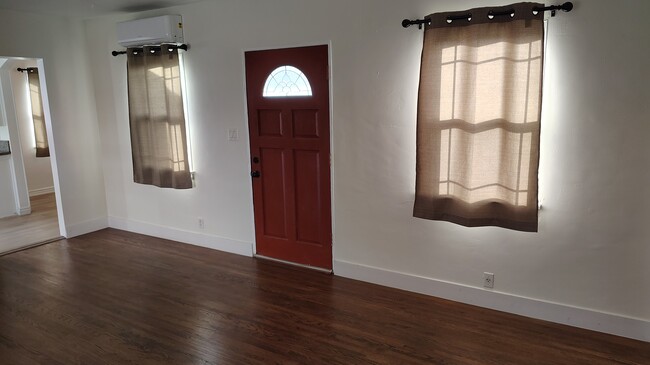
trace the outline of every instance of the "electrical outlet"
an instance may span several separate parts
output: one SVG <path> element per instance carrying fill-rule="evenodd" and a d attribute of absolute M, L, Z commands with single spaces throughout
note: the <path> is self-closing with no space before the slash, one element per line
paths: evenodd
<path fill-rule="evenodd" d="M 199 217 L 198 220 L 198 224 L 200 229 L 204 229 L 205 225 L 204 227 L 204 219 L 201 217 Z"/>
<path fill-rule="evenodd" d="M 494 288 L 494 273 L 484 272 L 484 287 L 489 288 Z"/>

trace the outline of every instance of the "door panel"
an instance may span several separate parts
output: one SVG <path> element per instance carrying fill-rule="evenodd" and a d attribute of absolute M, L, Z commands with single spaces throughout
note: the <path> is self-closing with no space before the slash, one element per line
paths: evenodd
<path fill-rule="evenodd" d="M 320 213 L 322 208 L 320 201 L 321 191 L 319 177 L 319 151 L 299 150 L 294 151 L 296 211 L 296 238 L 298 242 L 320 243 Z"/>
<path fill-rule="evenodd" d="M 275 50 L 246 52 L 246 77 L 252 171 L 259 171 L 259 176 L 252 179 L 254 204 L 257 254 L 327 269 L 332 268 L 331 234 L 330 157 L 328 63 L 328 46 L 315 46 Z M 312 96 L 263 97 L 263 89 L 268 76 L 280 66 L 293 66 L 304 74 L 312 88 Z M 292 82 L 288 76 L 284 79 L 277 79 L 276 85 Z"/>
<path fill-rule="evenodd" d="M 318 110 L 293 110 L 293 136 L 300 138 L 319 138 L 318 127 Z"/>
<path fill-rule="evenodd" d="M 272 136 L 281 137 L 282 135 L 282 114 L 281 110 L 260 110 L 258 118 L 259 132 L 259 137 L 274 137 Z"/>
<path fill-rule="evenodd" d="M 264 177 L 262 200 L 264 231 L 264 235 L 280 238 L 287 238 L 286 230 L 285 209 L 285 192 L 286 188 L 285 177 L 282 173 L 285 163 L 285 151 L 281 149 L 263 148 L 260 152 L 261 159 L 264 163 L 261 172 Z"/>

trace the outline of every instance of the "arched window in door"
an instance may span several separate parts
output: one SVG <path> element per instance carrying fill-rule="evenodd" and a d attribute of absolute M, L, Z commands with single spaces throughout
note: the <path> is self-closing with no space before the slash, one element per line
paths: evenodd
<path fill-rule="evenodd" d="M 295 67 L 287 65 L 281 66 L 272 71 L 266 80 L 263 90 L 263 97 L 283 97 L 306 96 L 312 96 L 312 90 L 309 81 L 302 71 Z"/>

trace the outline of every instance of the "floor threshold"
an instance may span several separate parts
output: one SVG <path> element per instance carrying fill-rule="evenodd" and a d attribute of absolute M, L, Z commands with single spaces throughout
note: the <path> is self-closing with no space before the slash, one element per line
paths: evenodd
<path fill-rule="evenodd" d="M 65 239 L 65 237 L 61 236 L 58 237 L 49 239 L 35 243 L 31 244 L 11 250 L 4 252 L 0 252 L 0 257 L 11 254 L 41 246 L 50 243 Z"/>
<path fill-rule="evenodd" d="M 266 256 L 257 254 L 256 253 L 253 257 L 265 260 L 272 261 L 276 262 L 293 266 L 295 266 L 312 270 L 329 274 L 333 273 L 332 269 L 328 269 L 307 265 L 301 264 L 284 260 L 279 259 Z"/>

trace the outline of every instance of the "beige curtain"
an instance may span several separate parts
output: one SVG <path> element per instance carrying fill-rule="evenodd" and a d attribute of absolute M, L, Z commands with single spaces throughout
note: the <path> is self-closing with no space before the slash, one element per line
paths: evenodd
<path fill-rule="evenodd" d="M 37 68 L 28 68 L 27 73 L 30 95 L 32 114 L 34 129 L 36 148 L 36 157 L 49 157 L 50 155 L 46 129 L 40 87 L 40 82 Z"/>
<path fill-rule="evenodd" d="M 479 8 L 461 12 L 431 14 L 431 23 L 425 30 L 418 101 L 416 189 L 414 216 L 427 219 L 448 221 L 467 226 L 497 226 L 524 231 L 537 231 L 537 183 L 543 59 L 543 12 L 534 12 L 532 8 L 544 5 L 532 3 L 521 3 L 497 8 Z M 464 19 L 448 20 L 450 16 Z"/>
<path fill-rule="evenodd" d="M 189 169 L 186 133 L 181 88 L 179 60 L 177 49 L 164 46 L 160 47 L 150 47 L 127 49 L 127 58 L 129 113 L 134 175 L 134 182 L 168 188 L 184 189 L 193 187 Z"/>

